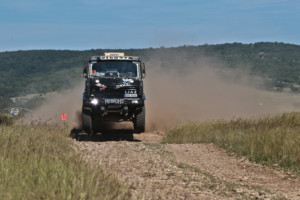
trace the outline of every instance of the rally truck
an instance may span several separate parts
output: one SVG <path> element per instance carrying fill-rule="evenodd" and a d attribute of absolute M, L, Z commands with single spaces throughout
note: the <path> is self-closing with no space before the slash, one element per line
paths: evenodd
<path fill-rule="evenodd" d="M 139 57 L 133 56 L 125 56 L 125 54 L 120 52 L 108 52 L 98 56 L 92 56 L 84 66 L 83 72 L 83 76 L 85 79 L 85 88 L 83 94 L 82 117 L 82 126 L 84 131 L 88 134 L 92 134 L 96 132 L 96 127 L 103 122 L 117 122 L 128 121 L 133 123 L 134 132 L 140 133 L 145 131 L 145 97 L 143 83 L 143 78 L 145 78 L 145 66 Z"/>

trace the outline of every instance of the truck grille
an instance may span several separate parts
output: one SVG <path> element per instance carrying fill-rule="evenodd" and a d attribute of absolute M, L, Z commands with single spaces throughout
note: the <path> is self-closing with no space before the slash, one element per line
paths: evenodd
<path fill-rule="evenodd" d="M 112 87 L 108 87 L 104 90 L 100 91 L 100 94 L 106 97 L 121 98 L 123 98 L 125 93 L 125 90 L 123 89 L 116 89 Z"/>
<path fill-rule="evenodd" d="M 92 93 L 96 95 L 97 97 L 108 98 L 124 98 L 125 90 L 131 89 L 135 89 L 133 88 L 123 88 L 115 89 L 115 87 L 109 87 L 105 88 L 105 90 L 100 91 L 100 88 L 98 87 L 93 87 L 92 89 Z"/>

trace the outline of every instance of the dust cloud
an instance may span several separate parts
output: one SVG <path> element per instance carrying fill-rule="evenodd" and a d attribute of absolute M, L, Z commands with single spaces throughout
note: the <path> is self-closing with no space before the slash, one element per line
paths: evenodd
<path fill-rule="evenodd" d="M 267 92 L 256 88 L 264 88 L 263 81 L 255 77 L 249 76 L 247 72 L 229 69 L 220 62 L 213 59 L 202 56 L 197 59 L 190 59 L 173 55 L 148 55 L 146 62 L 147 76 L 145 80 L 146 106 L 146 127 L 147 131 L 159 130 L 169 128 L 181 122 L 188 121 L 202 121 L 224 119 L 232 119 L 240 117 L 254 117 L 292 111 L 299 111 L 300 100 L 299 95 L 284 93 Z M 67 113 L 67 118 L 66 122 L 76 127 L 80 127 L 81 118 L 82 95 L 84 84 L 83 79 L 79 79 L 77 84 L 70 90 L 48 96 L 44 104 L 25 117 L 25 121 L 51 122 L 57 122 L 62 123 L 61 116 L 62 113 Z"/>
<path fill-rule="evenodd" d="M 243 72 L 230 69 L 213 59 L 203 57 L 196 60 L 191 60 L 182 58 L 177 59 L 175 55 L 173 60 L 170 59 L 161 61 L 157 59 L 150 60 L 146 63 L 148 68 L 147 75 L 145 82 L 146 92 L 147 130 L 150 131 L 169 128 L 181 122 L 188 121 L 203 121 L 225 119 L 232 119 L 240 117 L 259 117 L 279 113 L 299 110 L 300 100 L 299 95 L 284 93 L 267 92 L 266 90 L 261 90 L 256 88 L 264 88 L 263 80 L 257 77 L 251 76 L 245 71 Z"/>
<path fill-rule="evenodd" d="M 84 88 L 84 81 L 79 79 L 78 83 L 76 83 L 72 89 L 64 91 L 57 93 L 51 93 L 45 96 L 45 100 L 41 106 L 33 110 L 33 112 L 28 114 L 24 117 L 23 122 L 28 123 L 67 123 L 73 126 L 77 127 L 81 127 L 81 115 L 82 99 L 82 95 Z M 62 114 L 67 113 L 67 117 L 66 121 L 62 121 Z"/>

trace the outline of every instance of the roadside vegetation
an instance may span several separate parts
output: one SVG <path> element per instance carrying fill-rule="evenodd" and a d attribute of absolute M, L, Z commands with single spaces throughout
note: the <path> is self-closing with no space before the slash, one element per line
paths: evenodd
<path fill-rule="evenodd" d="M 13 125 L 14 123 L 14 119 L 11 115 L 0 113 L 0 125 Z"/>
<path fill-rule="evenodd" d="M 279 166 L 283 169 L 293 171 L 300 174 L 300 113 L 286 113 L 280 115 L 258 119 L 240 119 L 229 121 L 203 122 L 191 122 L 182 124 L 166 132 L 163 143 L 213 143 L 223 148 L 240 156 L 246 156 L 251 161 L 270 166 Z"/>
<path fill-rule="evenodd" d="M 71 141 L 68 137 L 68 127 L 42 124 L 36 125 L 4 125 L 4 122 L 0 127 L 0 199 L 130 199 L 129 189 L 123 185 L 108 171 L 100 166 L 94 166 L 84 161 L 74 149 L 71 145 Z"/>

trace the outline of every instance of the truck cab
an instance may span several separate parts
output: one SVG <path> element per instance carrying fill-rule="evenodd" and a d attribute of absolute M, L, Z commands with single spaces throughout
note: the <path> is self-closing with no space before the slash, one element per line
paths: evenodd
<path fill-rule="evenodd" d="M 83 75 L 85 79 L 85 87 L 83 95 L 82 116 L 82 125 L 85 132 L 89 134 L 95 133 L 97 125 L 102 121 L 110 121 L 115 122 L 130 121 L 133 123 L 135 132 L 140 133 L 145 131 L 145 97 L 143 83 L 143 78 L 145 78 L 145 66 L 139 57 L 133 56 L 125 56 L 125 54 L 120 52 L 108 52 L 100 56 L 92 56 L 85 65 L 83 71 Z"/>

